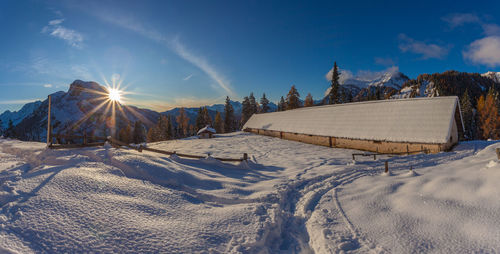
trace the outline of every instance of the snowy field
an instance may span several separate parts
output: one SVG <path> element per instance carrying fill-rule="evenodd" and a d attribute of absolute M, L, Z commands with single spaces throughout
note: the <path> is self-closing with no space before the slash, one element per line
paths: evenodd
<path fill-rule="evenodd" d="M 220 135 L 212 140 L 189 139 L 155 143 L 149 147 L 186 153 L 238 158 L 248 152 L 250 159 L 248 163 L 222 163 L 210 158 L 197 160 L 108 147 L 67 150 L 47 150 L 44 144 L 0 139 L 0 253 L 62 252 L 102 252 L 231 253 L 470 253 L 475 252 L 494 253 L 500 249 L 500 164 L 496 158 L 495 148 L 500 146 L 497 142 L 464 142 L 449 153 L 376 158 L 366 157 L 352 162 L 353 150 L 328 148 L 244 133 Z M 391 175 L 382 174 L 385 160 L 389 161 Z"/>

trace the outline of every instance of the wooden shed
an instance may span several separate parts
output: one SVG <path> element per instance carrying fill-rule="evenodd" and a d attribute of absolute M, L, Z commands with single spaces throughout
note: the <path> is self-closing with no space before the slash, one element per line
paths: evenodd
<path fill-rule="evenodd" d="M 213 136 L 216 132 L 216 130 L 212 128 L 208 125 L 198 131 L 197 134 L 199 137 L 200 138 L 213 138 Z"/>
<path fill-rule="evenodd" d="M 459 106 L 459 99 L 455 96 L 443 97 L 418 98 L 361 102 L 310 107 L 278 112 L 259 114 L 254 114 L 243 127 L 244 131 L 291 140 L 332 147 L 357 149 L 382 153 L 414 153 L 423 151 L 434 153 L 451 149 L 463 135 L 464 129 Z"/>

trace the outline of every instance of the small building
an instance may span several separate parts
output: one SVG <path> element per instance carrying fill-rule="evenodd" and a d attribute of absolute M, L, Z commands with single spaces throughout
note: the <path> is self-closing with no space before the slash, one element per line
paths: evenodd
<path fill-rule="evenodd" d="M 444 97 L 418 98 L 361 102 L 309 107 L 285 111 L 260 114 L 254 114 L 243 127 L 244 131 L 291 140 L 332 147 L 356 149 L 384 153 L 408 153 L 427 152 L 434 153 L 450 150 L 463 137 L 464 129 L 457 96 Z"/>
<path fill-rule="evenodd" d="M 200 138 L 213 138 L 213 135 L 216 134 L 216 130 L 212 128 L 208 125 L 198 131 L 197 134 L 199 137 Z"/>

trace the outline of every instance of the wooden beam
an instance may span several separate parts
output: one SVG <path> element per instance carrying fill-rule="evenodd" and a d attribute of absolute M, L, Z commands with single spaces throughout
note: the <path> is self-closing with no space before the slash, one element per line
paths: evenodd
<path fill-rule="evenodd" d="M 47 146 L 50 147 L 52 143 L 51 130 L 51 95 L 49 95 L 48 98 L 48 110 L 47 127 L 47 138 L 46 136 L 47 142 Z"/>

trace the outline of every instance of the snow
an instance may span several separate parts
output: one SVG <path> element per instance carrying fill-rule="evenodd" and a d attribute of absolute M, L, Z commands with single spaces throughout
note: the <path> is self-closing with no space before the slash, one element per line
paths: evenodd
<path fill-rule="evenodd" d="M 500 83 L 500 72 L 495 72 L 489 71 L 483 74 L 481 74 L 481 76 L 486 77 L 491 79 L 497 83 Z"/>
<path fill-rule="evenodd" d="M 0 252 L 23 253 L 56 252 L 116 252 L 221 253 L 362 253 L 369 252 L 384 253 L 447 252 L 451 253 L 494 252 L 500 248 L 500 190 L 496 187 L 500 179 L 500 168 L 495 152 L 500 143 L 495 141 L 468 142 L 459 144 L 451 153 L 428 154 L 352 161 L 353 150 L 335 149 L 239 132 L 221 135 L 216 139 L 189 139 L 150 143 L 149 147 L 192 154 L 211 154 L 208 158 L 196 160 L 126 149 L 103 147 L 66 150 L 50 150 L 40 143 L 0 139 Z M 248 152 L 250 160 L 242 163 L 222 163 L 212 157 L 239 157 Z M 382 176 L 384 163 L 387 159 L 392 175 Z"/>
<path fill-rule="evenodd" d="M 262 114 L 254 114 L 247 122 L 243 128 L 251 128 L 314 135 L 369 140 L 401 142 L 442 143 L 446 143 L 450 136 L 451 126 L 454 119 L 454 114 L 458 98 L 454 96 L 446 97 L 407 99 L 363 102 L 303 108 L 286 111 Z"/>
<path fill-rule="evenodd" d="M 207 126 L 204 127 L 197 132 L 197 135 L 201 135 L 199 134 L 207 131 L 208 132 L 214 133 L 215 135 L 216 131 L 216 130 L 207 125 Z"/>

